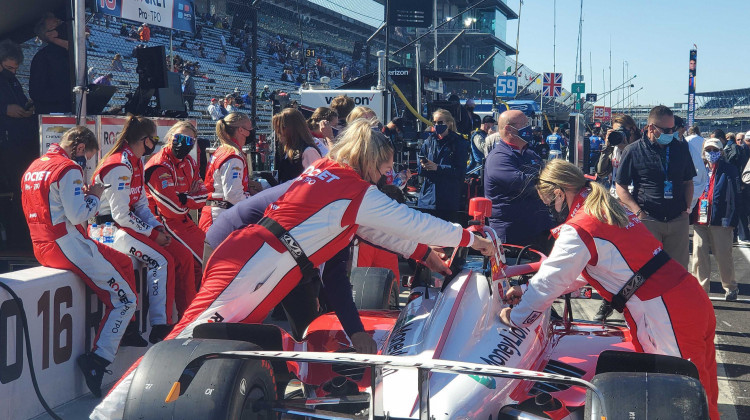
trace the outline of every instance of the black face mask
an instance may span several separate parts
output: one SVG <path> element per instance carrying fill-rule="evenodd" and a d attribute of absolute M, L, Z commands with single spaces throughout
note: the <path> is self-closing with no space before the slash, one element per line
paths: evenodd
<path fill-rule="evenodd" d="M 557 223 L 562 223 L 566 221 L 568 217 L 569 213 L 569 209 L 567 204 L 568 203 L 564 201 L 560 211 L 557 211 L 555 207 L 555 200 L 548 205 L 548 209 Z"/>
<path fill-rule="evenodd" d="M 179 134 L 174 137 L 172 144 L 172 152 L 175 157 L 179 160 L 183 159 L 189 154 L 193 147 L 194 141 L 192 138 L 184 135 Z"/>
<path fill-rule="evenodd" d="M 57 38 L 61 40 L 67 41 L 68 40 L 68 36 L 66 28 L 65 23 L 62 23 L 59 25 L 54 29 L 57 33 Z"/>
<path fill-rule="evenodd" d="M 2 68 L 2 70 L 0 72 L 0 77 L 2 77 L 7 80 L 13 80 L 13 79 L 15 76 L 15 74 L 9 70 Z"/>
<path fill-rule="evenodd" d="M 71 157 L 72 160 L 77 163 L 80 167 L 84 169 L 86 168 L 87 160 L 85 154 L 81 156 L 75 156 Z M 75 152 L 76 146 L 73 147 L 73 152 L 71 153 L 75 154 Z"/>
<path fill-rule="evenodd" d="M 156 147 L 155 145 L 151 147 L 147 146 L 146 144 L 146 140 L 144 140 L 144 149 L 145 147 L 144 155 L 151 155 L 154 151 Z"/>

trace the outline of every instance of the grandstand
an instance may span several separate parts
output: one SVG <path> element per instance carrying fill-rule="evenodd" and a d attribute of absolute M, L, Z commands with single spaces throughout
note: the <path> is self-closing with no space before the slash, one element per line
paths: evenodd
<path fill-rule="evenodd" d="M 195 80 L 197 95 L 194 106 L 195 111 L 189 112 L 190 117 L 198 119 L 199 132 L 202 137 L 213 138 L 214 125 L 206 111 L 212 97 L 220 98 L 238 89 L 241 94 L 249 93 L 251 88 L 250 72 L 242 68 L 246 53 L 240 47 L 227 43 L 225 63 L 216 61 L 222 49 L 221 36 L 228 40 L 232 39 L 232 31 L 212 25 L 200 15 L 196 24 L 201 27 L 201 39 L 197 39 L 193 34 L 172 31 L 171 45 L 175 56 L 179 56 L 183 62 L 196 62 L 200 64 Z M 120 34 L 122 24 L 129 30 L 133 22 L 109 18 L 93 18 L 89 24 L 90 34 L 87 45 L 87 61 L 90 81 L 101 75 L 112 73 L 114 77 L 112 84 L 119 89 L 108 105 L 110 109 L 123 106 L 127 99 L 125 95 L 134 91 L 138 84 L 138 76 L 135 71 L 137 61 L 132 55 L 134 49 L 141 41 Z M 291 68 L 296 76 L 300 74 L 308 76 L 298 61 L 283 63 L 274 57 L 267 47 L 272 43 L 282 43 L 290 48 L 303 50 L 297 43 L 300 36 L 296 16 L 291 15 L 284 2 L 275 2 L 274 4 L 262 3 L 259 14 L 258 83 L 258 94 L 265 84 L 272 90 L 287 91 L 292 99 L 298 99 L 299 82 L 282 81 L 280 77 L 285 68 Z M 342 84 L 341 67 L 346 64 L 351 70 L 353 77 L 364 70 L 365 60 L 352 60 L 353 43 L 357 40 L 365 42 L 368 26 L 360 23 L 348 25 L 331 25 L 336 16 L 310 15 L 316 11 L 321 14 L 324 9 L 310 2 L 304 25 L 304 48 L 316 49 L 315 60 L 320 57 L 324 65 L 332 73 L 330 88 L 336 88 Z M 17 75 L 23 85 L 28 86 L 29 66 L 40 45 L 31 40 L 22 44 L 25 60 Z M 152 27 L 151 39 L 147 46 L 165 45 L 168 57 L 170 52 L 170 30 Z M 266 132 L 270 124 L 271 110 L 270 103 L 258 103 L 258 132 Z M 110 68 L 112 59 L 118 53 L 122 55 L 125 71 L 115 71 Z M 204 57 L 200 57 L 199 46 L 205 51 Z M 244 111 L 250 113 L 250 107 L 246 104 Z M 236 13 L 235 19 L 243 17 Z"/>

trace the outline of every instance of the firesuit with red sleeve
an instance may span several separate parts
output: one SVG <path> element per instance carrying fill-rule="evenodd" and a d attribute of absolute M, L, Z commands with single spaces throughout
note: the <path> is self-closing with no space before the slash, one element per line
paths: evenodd
<path fill-rule="evenodd" d="M 112 247 L 117 250 L 134 256 L 142 261 L 148 267 L 149 301 L 149 317 L 151 325 L 172 325 L 172 306 L 175 302 L 174 295 L 178 279 L 180 284 L 194 286 L 194 279 L 192 257 L 187 249 L 177 241 L 173 241 L 166 247 L 159 246 L 155 241 L 162 225 L 150 211 L 144 188 L 144 177 L 143 164 L 126 143 L 123 148 L 107 157 L 95 171 L 94 180 L 111 186 L 102 194 L 102 202 L 97 221 L 104 222 L 111 219 L 118 227 Z M 178 306 L 178 312 L 185 309 Z"/>
<path fill-rule="evenodd" d="M 266 210 L 264 219 L 271 219 L 283 227 L 298 245 L 314 266 L 319 266 L 349 244 L 355 234 L 361 235 L 364 239 L 403 254 L 407 254 L 406 243 L 412 244 L 410 257 L 422 258 L 427 250 L 426 243 L 444 246 L 472 246 L 474 239 L 473 235 L 461 227 L 400 205 L 382 193 L 351 168 L 323 157 L 306 170 L 293 182 L 288 191 Z M 202 287 L 192 305 L 167 339 L 189 337 L 197 325 L 209 322 L 234 322 L 253 323 L 262 322 L 268 314 L 300 281 L 302 272 L 294 257 L 276 236 L 264 226 L 259 224 L 248 226 L 229 235 L 208 259 Z M 120 418 L 135 365 L 123 377 L 91 415 L 91 419 Z"/>
<path fill-rule="evenodd" d="M 71 271 L 80 277 L 97 295 L 106 309 L 93 344 L 93 353 L 110 362 L 114 360 L 120 341 L 136 308 L 135 282 L 133 268 L 129 257 L 108 247 L 89 239 L 81 224 L 98 211 L 100 202 L 97 196 L 83 194 L 83 175 L 81 167 L 73 161 L 58 144 L 52 144 L 47 153 L 32 163 L 22 178 L 22 205 L 30 231 L 36 258 L 44 266 Z"/>
<path fill-rule="evenodd" d="M 202 255 L 205 238 L 205 234 L 195 223 L 188 212 L 192 209 L 201 209 L 205 204 L 207 193 L 200 177 L 197 165 L 190 155 L 181 160 L 174 155 L 171 147 L 164 147 L 150 158 L 145 167 L 146 192 L 152 213 L 158 217 L 172 237 L 186 247 L 192 254 L 196 288 L 184 287 L 182 291 L 186 296 L 179 297 L 180 289 L 176 289 L 176 299 L 191 302 L 199 285 L 202 274 Z M 196 180 L 202 188 L 197 191 L 190 191 Z"/>
<path fill-rule="evenodd" d="M 630 224 L 623 228 L 605 223 L 581 210 L 584 201 L 590 190 L 584 188 L 574 201 L 567 221 L 552 231 L 557 238 L 551 254 L 541 265 L 539 271 L 530 281 L 520 303 L 511 310 L 510 319 L 515 326 L 526 327 L 534 323 L 556 298 L 579 288 L 587 283 L 594 287 L 605 300 L 611 301 L 641 267 L 664 248 L 635 215 L 629 213 Z M 698 369 L 701 382 L 708 396 L 711 418 L 718 420 L 718 391 L 714 341 L 716 321 L 711 302 L 696 279 L 677 262 L 671 259 L 652 274 L 625 304 L 624 317 L 632 333 L 634 345 L 637 351 L 675 356 L 690 360 Z"/>
<path fill-rule="evenodd" d="M 202 210 L 198 226 L 206 233 L 218 214 L 249 196 L 248 190 L 249 174 L 247 162 L 243 153 L 235 147 L 222 144 L 213 155 L 206 171 L 205 185 L 208 193 L 207 205 Z"/>

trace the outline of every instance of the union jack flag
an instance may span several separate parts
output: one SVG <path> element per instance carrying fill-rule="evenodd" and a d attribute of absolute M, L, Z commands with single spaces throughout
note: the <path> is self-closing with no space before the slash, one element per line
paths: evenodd
<path fill-rule="evenodd" d="M 544 73 L 543 84 L 543 96 L 548 97 L 557 97 L 562 95 L 562 73 Z"/>

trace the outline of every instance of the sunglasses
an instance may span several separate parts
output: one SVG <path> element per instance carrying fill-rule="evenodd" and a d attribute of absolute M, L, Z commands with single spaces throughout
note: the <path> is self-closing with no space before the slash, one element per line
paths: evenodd
<path fill-rule="evenodd" d="M 673 127 L 669 128 L 664 128 L 660 127 L 655 124 L 651 124 L 665 134 L 671 134 L 675 132 L 677 128 Z"/>
<path fill-rule="evenodd" d="M 187 146 L 191 146 L 193 145 L 195 140 L 193 137 L 182 134 L 177 134 L 174 136 L 173 143 L 175 144 L 179 143 L 183 143 L 187 145 Z"/>
<path fill-rule="evenodd" d="M 433 121 L 434 124 L 443 124 L 443 125 L 445 124 L 444 121 Z"/>

